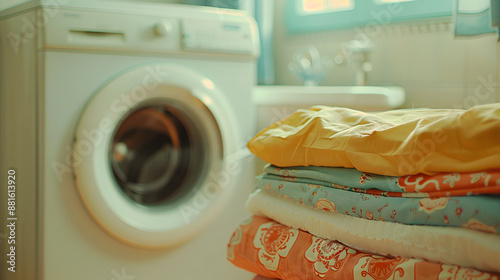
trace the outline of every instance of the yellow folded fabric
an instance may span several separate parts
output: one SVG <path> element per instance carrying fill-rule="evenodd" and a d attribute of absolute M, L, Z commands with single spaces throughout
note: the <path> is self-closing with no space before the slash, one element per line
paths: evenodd
<path fill-rule="evenodd" d="M 404 109 L 382 112 L 370 113 L 344 108 L 321 106 L 315 106 L 306 110 L 299 110 L 288 117 L 271 125 L 256 135 L 247 145 L 250 150 L 265 161 L 278 166 L 325 166 L 355 168 L 364 172 L 395 176 L 411 175 L 419 173 L 432 174 L 440 172 L 469 172 L 500 168 L 500 103 L 475 106 L 469 110 L 449 109 Z"/>

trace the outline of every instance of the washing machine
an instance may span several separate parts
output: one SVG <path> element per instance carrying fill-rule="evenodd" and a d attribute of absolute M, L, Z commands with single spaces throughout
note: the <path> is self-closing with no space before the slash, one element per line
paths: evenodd
<path fill-rule="evenodd" d="M 256 80 L 256 58 L 260 52 L 255 21 L 240 11 L 182 5 L 92 2 L 68 3 L 61 1 L 31 2 L 0 13 L 0 154 L 2 189 L 2 228 L 0 238 L 2 250 L 1 279 L 71 280 L 238 279 L 252 279 L 253 275 L 232 266 L 226 259 L 227 243 L 237 222 L 247 217 L 244 202 L 253 186 L 252 160 L 244 148 L 253 131 L 254 109 L 251 99 L 251 90 Z"/>

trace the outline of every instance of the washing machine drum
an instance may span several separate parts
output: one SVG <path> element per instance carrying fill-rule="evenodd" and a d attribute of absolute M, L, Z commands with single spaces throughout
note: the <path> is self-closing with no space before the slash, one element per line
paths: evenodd
<path fill-rule="evenodd" d="M 228 158 L 236 149 L 241 140 L 235 123 L 231 107 L 212 81 L 187 68 L 170 65 L 148 65 L 128 72 L 112 80 L 96 93 L 85 109 L 77 127 L 73 153 L 75 178 L 77 187 L 85 207 L 100 226 L 114 237 L 126 243 L 141 247 L 165 247 L 183 242 L 200 233 L 217 215 L 230 196 L 235 168 Z"/>
<path fill-rule="evenodd" d="M 182 186 L 186 187 L 186 182 L 190 176 L 201 173 L 205 164 L 206 154 L 202 153 L 211 147 L 204 147 L 204 134 L 194 127 L 196 123 L 190 123 L 185 116 L 188 112 L 179 108 L 166 105 L 157 104 L 138 108 L 129 115 L 125 117 L 116 130 L 109 151 L 109 155 L 114 177 L 126 195 L 138 203 L 145 205 L 153 205 L 170 200 L 179 192 Z"/>

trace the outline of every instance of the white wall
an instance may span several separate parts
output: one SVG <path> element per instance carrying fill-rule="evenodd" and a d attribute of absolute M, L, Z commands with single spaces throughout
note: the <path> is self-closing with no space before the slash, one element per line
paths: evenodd
<path fill-rule="evenodd" d="M 409 24 L 384 24 L 347 30 L 322 32 L 293 35 L 287 34 L 284 23 L 284 10 L 285 0 L 275 0 L 275 42 L 276 84 L 299 84 L 298 80 L 290 73 L 287 66 L 295 50 L 310 44 L 317 47 L 321 55 L 333 58 L 340 53 L 340 45 L 353 39 L 357 32 L 365 32 L 375 44 L 376 49 L 371 58 L 373 69 L 369 76 L 372 85 L 402 85 L 408 93 L 407 107 L 423 107 L 440 108 L 469 107 L 477 103 L 500 102 L 500 84 L 496 84 L 493 90 L 490 85 L 484 86 L 485 81 L 495 84 L 500 78 L 500 45 L 496 40 L 496 35 L 488 35 L 480 37 L 460 38 L 453 38 L 452 31 L 453 25 L 447 20 L 439 20 L 434 23 L 420 22 Z M 352 85 L 354 81 L 354 68 L 350 65 L 335 66 L 322 85 Z"/>

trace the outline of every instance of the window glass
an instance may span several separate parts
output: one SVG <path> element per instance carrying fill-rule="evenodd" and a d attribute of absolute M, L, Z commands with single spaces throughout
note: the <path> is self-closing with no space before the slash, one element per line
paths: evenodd
<path fill-rule="evenodd" d="M 328 12 L 341 10 L 352 9 L 354 6 L 354 0 L 302 0 L 302 6 L 297 7 L 301 10 L 300 12 L 308 13 L 321 12 Z"/>
<path fill-rule="evenodd" d="M 380 24 L 403 21 L 424 19 L 442 17 L 451 17 L 453 8 L 453 0 L 348 0 L 290 0 L 286 2 L 285 20 L 287 28 L 290 33 L 306 32 L 337 29 L 342 29 L 365 25 Z"/>

